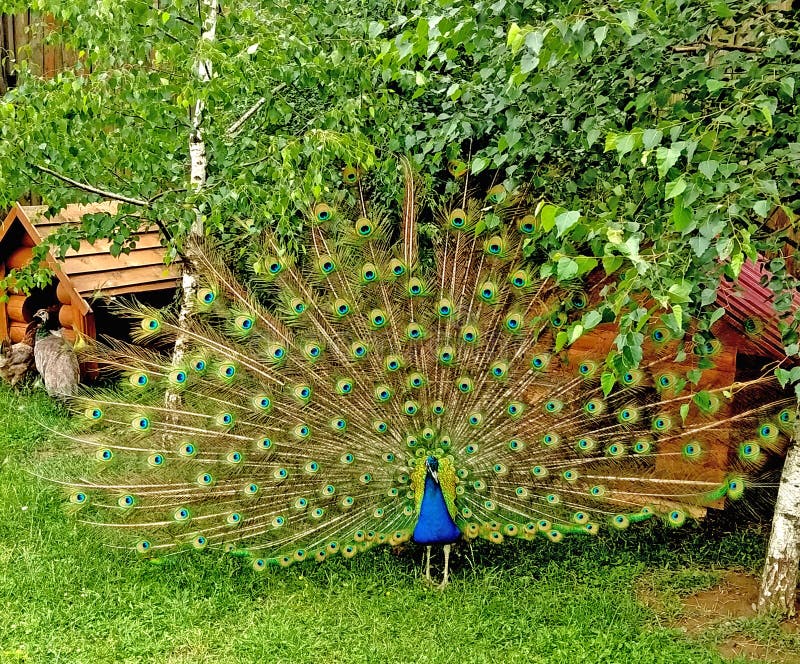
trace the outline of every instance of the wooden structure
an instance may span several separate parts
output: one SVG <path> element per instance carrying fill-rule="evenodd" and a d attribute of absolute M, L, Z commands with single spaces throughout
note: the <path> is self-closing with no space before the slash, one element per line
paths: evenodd
<path fill-rule="evenodd" d="M 0 304 L 0 339 L 21 340 L 34 312 L 40 308 L 58 307 L 59 320 L 68 339 L 75 340 L 76 332 L 94 339 L 98 331 L 92 304 L 98 298 L 158 291 L 174 291 L 180 277 L 179 265 L 166 266 L 158 232 L 154 229 L 144 229 L 140 234 L 134 251 L 115 257 L 110 254 L 110 241 L 100 240 L 92 244 L 82 241 L 77 251 L 69 250 L 64 259 L 58 260 L 50 253 L 45 261 L 55 274 L 54 285 L 46 289 L 37 289 L 28 295 L 10 291 L 7 302 Z M 0 227 L 0 277 L 13 269 L 24 267 L 30 262 L 33 248 L 61 226 L 79 224 L 84 214 L 116 211 L 116 203 L 104 202 L 83 206 L 71 204 L 52 217 L 45 216 L 46 206 L 15 205 Z"/>
<path fill-rule="evenodd" d="M 47 43 L 46 37 L 58 29 L 54 19 L 30 10 L 19 13 L 0 15 L 0 95 L 17 84 L 17 63 L 26 61 L 34 74 L 52 78 L 57 72 L 73 67 L 77 60 L 76 54 L 59 43 Z"/>
<path fill-rule="evenodd" d="M 767 261 L 762 258 L 757 264 L 749 260 L 745 262 L 735 283 L 723 280 L 717 292 L 717 304 L 725 308 L 725 315 L 713 325 L 712 332 L 721 345 L 712 357 L 713 367 L 703 370 L 697 390 L 722 390 L 736 382 L 744 382 L 772 372 L 777 361 L 783 361 L 790 367 L 793 361 L 786 357 L 778 326 L 780 318 L 773 306 L 775 296 L 764 284 L 768 280 Z M 730 470 L 732 460 L 729 456 L 730 442 L 736 442 L 739 433 L 729 426 L 714 430 L 714 439 L 708 441 L 702 457 L 695 462 L 694 477 L 716 484 L 722 484 Z M 597 355 L 599 349 L 612 349 L 618 330 L 616 324 L 603 324 L 577 339 L 566 351 L 566 361 L 575 367 L 587 356 Z M 673 342 L 654 348 L 650 340 L 646 339 L 644 345 L 649 358 L 648 369 L 655 376 L 662 370 L 679 373 L 698 368 L 700 357 L 689 351 L 682 363 L 675 360 L 679 342 Z M 660 455 L 655 462 L 654 476 L 661 478 L 681 477 L 681 449 L 686 440 L 675 435 L 659 446 Z M 750 408 L 735 395 L 732 399 L 723 401 L 718 417 L 726 418 Z M 702 426 L 704 419 L 696 408 L 690 408 L 685 424 Z M 800 310 L 800 293 L 794 293 L 792 311 Z M 726 502 L 723 497 L 709 506 L 721 509 Z M 706 509 L 697 507 L 692 516 L 701 517 Z M 634 490 L 630 497 L 637 498 Z"/>

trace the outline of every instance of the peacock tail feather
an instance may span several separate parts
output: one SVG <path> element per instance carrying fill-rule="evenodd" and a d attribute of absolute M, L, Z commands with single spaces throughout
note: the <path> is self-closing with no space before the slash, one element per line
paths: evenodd
<path fill-rule="evenodd" d="M 364 204 L 360 171 L 344 169 L 345 183 L 357 188 L 355 208 L 319 202 L 308 209 L 307 260 L 294 262 L 271 234 L 259 246 L 251 288 L 242 285 L 211 246 L 196 246 L 192 252 L 200 278 L 191 315 L 183 321 L 170 313 L 132 303 L 126 312 L 136 318 L 135 340 L 166 348 L 181 334 L 185 340 L 180 359 L 169 363 L 158 351 L 120 341 L 95 350 L 95 359 L 123 376 L 113 389 L 84 391 L 71 401 L 87 425 L 77 439 L 93 451 L 97 467 L 89 479 L 70 482 L 70 504 L 90 521 L 115 529 L 141 553 L 158 556 L 186 548 L 218 548 L 253 557 L 255 569 L 341 554 L 348 557 L 378 544 L 406 542 L 415 530 L 424 493 L 426 458 L 438 459 L 440 484 L 448 512 L 464 537 L 501 542 L 506 536 L 557 541 L 572 533 L 591 534 L 659 516 L 676 527 L 710 507 L 741 496 L 753 472 L 784 445 L 795 415 L 768 378 L 687 390 L 686 369 L 720 350 L 712 340 L 675 362 L 680 342 L 657 322 L 645 328 L 644 359 L 638 368 L 620 372 L 608 389 L 606 360 L 616 335 L 613 323 L 601 325 L 562 350 L 557 333 L 584 315 L 598 293 L 540 278 L 524 256 L 525 244 L 541 230 L 537 214 L 499 185 L 479 201 L 464 196 L 437 214 L 441 228 L 430 268 L 420 260 L 417 235 L 418 185 L 408 165 L 398 241 L 393 221 Z M 180 396 L 167 406 L 166 393 Z"/>

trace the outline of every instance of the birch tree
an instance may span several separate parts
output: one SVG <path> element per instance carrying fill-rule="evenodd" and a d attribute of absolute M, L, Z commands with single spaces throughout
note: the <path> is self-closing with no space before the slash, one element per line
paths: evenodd
<path fill-rule="evenodd" d="M 189 135 L 190 185 L 195 194 L 200 194 L 207 181 L 207 170 L 208 160 L 203 133 L 205 102 L 199 94 L 191 113 L 191 129 Z M 216 32 L 218 9 L 217 0 L 202 0 L 198 4 L 198 9 L 202 23 L 202 31 L 193 70 L 197 81 L 201 86 L 211 81 L 213 74 L 213 62 L 205 53 L 205 47 L 213 43 Z M 179 323 L 183 323 L 191 312 L 197 281 L 191 261 L 191 251 L 187 251 L 185 256 L 188 260 L 183 263 L 181 284 L 182 290 L 182 302 L 179 314 Z M 201 210 L 195 207 L 193 220 L 189 234 L 189 246 L 201 239 L 204 233 L 203 215 Z M 173 356 L 173 361 L 177 364 L 181 363 L 186 337 L 180 333 L 176 338 Z M 167 392 L 167 403 L 177 403 L 181 397 L 175 392 Z"/>
<path fill-rule="evenodd" d="M 762 577 L 758 601 L 758 609 L 760 613 L 775 612 L 781 614 L 794 615 L 798 587 L 798 565 L 800 561 L 800 413 L 796 413 L 793 438 L 786 456 L 779 486 L 772 526 Z"/>

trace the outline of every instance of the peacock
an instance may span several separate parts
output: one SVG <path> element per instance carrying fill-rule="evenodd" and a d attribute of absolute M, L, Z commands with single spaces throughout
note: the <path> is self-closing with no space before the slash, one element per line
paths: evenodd
<path fill-rule="evenodd" d="M 364 173 L 347 166 L 340 192 L 307 206 L 304 257 L 294 258 L 271 231 L 254 247 L 248 285 L 240 284 L 222 250 L 205 241 L 194 244 L 188 253 L 200 280 L 191 296 L 192 310 L 185 316 L 132 302 L 122 307 L 134 320 L 132 342 L 113 341 L 86 351 L 118 379 L 101 388 L 83 388 L 70 400 L 83 425 L 70 436 L 91 451 L 93 469 L 83 478 L 67 480 L 69 506 L 111 531 L 143 556 L 157 559 L 187 549 L 218 549 L 249 559 L 256 570 L 342 555 L 347 558 L 376 546 L 414 542 L 426 546 L 425 577 L 430 581 L 431 546 L 444 546 L 443 586 L 447 584 L 450 547 L 459 540 L 517 538 L 555 542 L 657 518 L 675 527 L 742 495 L 752 476 L 786 443 L 796 413 L 770 377 L 758 376 L 736 384 L 691 390 L 684 373 L 701 359 L 710 366 L 721 345 L 713 337 L 701 344 L 679 339 L 656 316 L 643 327 L 643 358 L 638 367 L 610 369 L 607 361 L 617 329 L 610 320 L 565 345 L 562 332 L 597 304 L 599 288 L 543 276 L 525 257 L 525 248 L 543 234 L 539 210 L 527 197 L 496 184 L 480 199 L 464 185 L 456 201 L 431 213 L 438 223 L 431 243 L 420 250 L 418 181 L 407 168 L 400 211 L 394 216 L 366 203 Z M 180 336 L 182 350 L 169 359 L 165 352 Z"/>

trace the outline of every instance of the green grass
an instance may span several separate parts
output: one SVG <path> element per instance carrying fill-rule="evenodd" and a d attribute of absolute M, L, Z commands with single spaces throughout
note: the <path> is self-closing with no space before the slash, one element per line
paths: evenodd
<path fill-rule="evenodd" d="M 256 574 L 243 559 L 200 553 L 169 558 L 160 566 L 142 562 L 128 552 L 103 546 L 102 534 L 81 525 L 64 510 L 64 496 L 57 486 L 37 478 L 79 468 L 65 440 L 51 435 L 39 422 L 55 429 L 69 428 L 69 419 L 40 392 L 20 395 L 0 387 L 0 633 L 0 662 L 354 662 L 600 662 L 693 663 L 723 661 L 709 641 L 694 641 L 679 632 L 660 628 L 652 611 L 636 601 L 636 587 L 642 575 L 679 572 L 671 592 L 707 586 L 717 569 L 735 566 L 758 569 L 764 540 L 756 528 L 737 528 L 724 520 L 672 530 L 659 526 L 633 528 L 625 534 L 571 540 L 562 544 L 514 542 L 504 546 L 461 545 L 453 555 L 453 583 L 441 594 L 420 582 L 422 549 L 412 546 L 395 553 L 386 546 L 348 561 L 338 557 L 321 565 L 312 563 Z"/>

